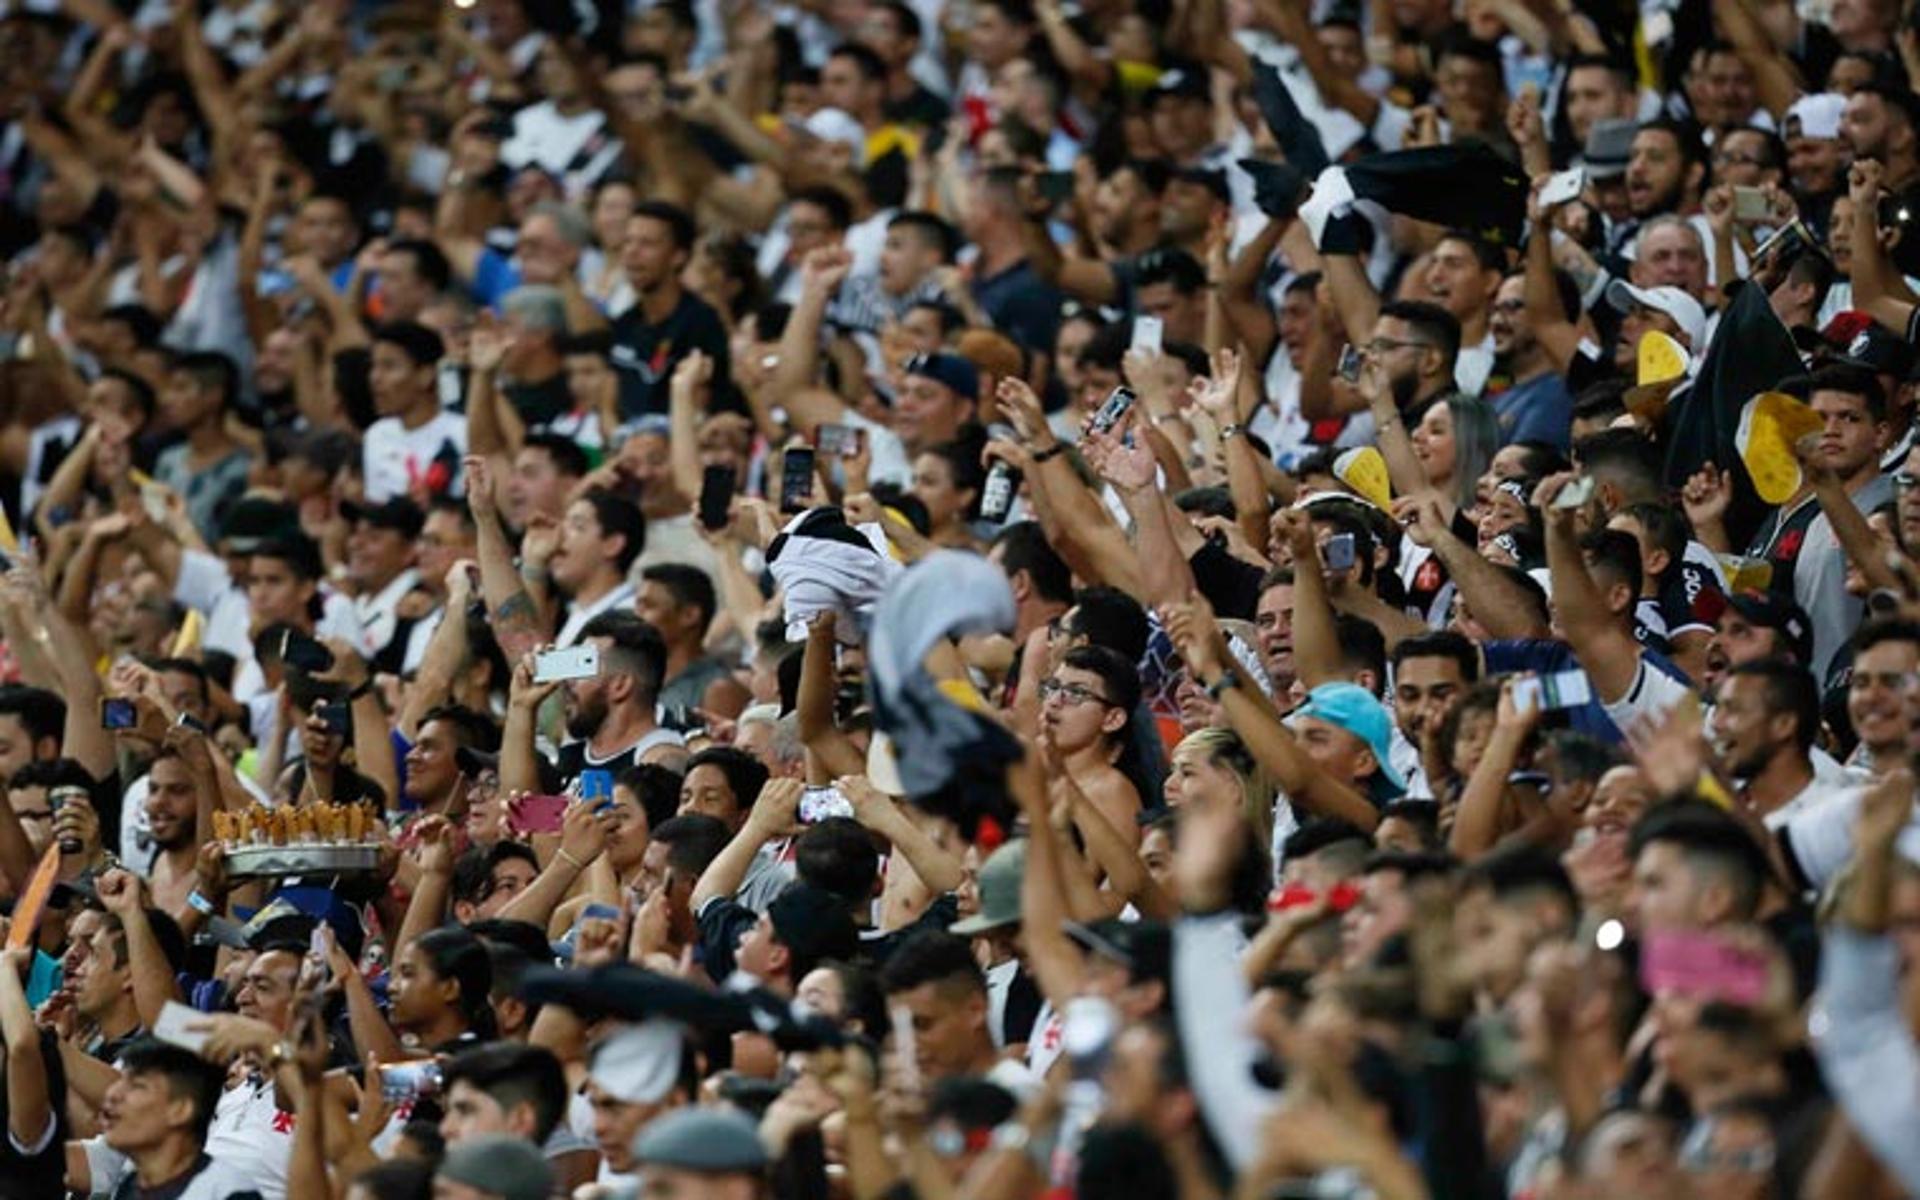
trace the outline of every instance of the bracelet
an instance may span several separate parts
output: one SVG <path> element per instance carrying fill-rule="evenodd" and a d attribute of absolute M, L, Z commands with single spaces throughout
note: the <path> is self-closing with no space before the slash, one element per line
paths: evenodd
<path fill-rule="evenodd" d="M 216 914 L 216 905 L 196 888 L 188 894 L 186 901 L 189 907 L 206 916 L 212 916 Z"/>
<path fill-rule="evenodd" d="M 1231 422 L 1221 427 L 1219 431 L 1219 439 L 1223 444 L 1236 436 L 1246 432 L 1246 427 L 1243 423 Z"/>
<path fill-rule="evenodd" d="M 370 676 L 346 694 L 346 701 L 351 702 L 370 694 L 373 690 L 373 682 Z"/>
<path fill-rule="evenodd" d="M 562 848 L 555 853 L 557 859 L 568 864 L 578 871 L 586 868 L 587 864 L 573 856 L 566 849 Z"/>
<path fill-rule="evenodd" d="M 1053 445 L 1046 449 L 1034 452 L 1031 456 L 1031 460 L 1036 463 L 1045 463 L 1065 452 L 1067 448 L 1066 443 L 1057 441 Z"/>

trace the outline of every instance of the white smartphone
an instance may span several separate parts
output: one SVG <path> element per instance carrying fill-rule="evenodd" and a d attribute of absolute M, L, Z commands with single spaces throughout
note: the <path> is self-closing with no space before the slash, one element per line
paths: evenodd
<path fill-rule="evenodd" d="M 912 1012 L 904 1003 L 890 1006 L 889 1013 L 895 1045 L 894 1049 L 906 1087 L 917 1088 L 919 1084 L 919 1071 L 917 1057 L 917 1047 Z"/>
<path fill-rule="evenodd" d="M 1584 168 L 1575 167 L 1552 174 L 1542 187 L 1539 198 L 1540 206 L 1550 208 L 1567 203 L 1579 198 L 1584 189 L 1586 181 Z"/>
<path fill-rule="evenodd" d="M 1556 509 L 1578 509 L 1589 501 L 1594 493 L 1596 481 L 1592 476 L 1582 476 L 1565 485 L 1552 501 L 1552 507 Z"/>
<path fill-rule="evenodd" d="M 208 1019 L 208 1015 L 178 1001 L 166 1000 L 151 1033 L 156 1039 L 197 1054 L 201 1052 L 211 1034 L 205 1031 L 190 1030 L 188 1026 Z"/>
<path fill-rule="evenodd" d="M 554 682 L 597 677 L 600 671 L 600 648 L 592 643 L 567 648 L 543 651 L 536 654 L 533 682 L 538 683 Z"/>
<path fill-rule="evenodd" d="M 1162 318 L 1142 314 L 1134 319 L 1132 331 L 1131 350 L 1149 355 L 1158 355 L 1163 351 L 1164 325 Z"/>
<path fill-rule="evenodd" d="M 1584 671 L 1570 670 L 1519 679 L 1514 684 L 1514 700 L 1525 711 L 1543 710 L 1548 711 L 1583 706 L 1592 700 L 1590 681 Z"/>

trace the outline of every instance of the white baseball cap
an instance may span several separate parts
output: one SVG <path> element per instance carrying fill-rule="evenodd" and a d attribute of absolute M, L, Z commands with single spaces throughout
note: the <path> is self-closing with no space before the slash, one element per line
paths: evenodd
<path fill-rule="evenodd" d="M 1617 279 L 1607 287 L 1606 298 L 1613 307 L 1623 312 L 1637 305 L 1664 313 L 1676 322 L 1692 353 L 1696 355 L 1703 353 L 1707 318 L 1701 303 L 1682 289 L 1671 286 L 1641 288 Z"/>

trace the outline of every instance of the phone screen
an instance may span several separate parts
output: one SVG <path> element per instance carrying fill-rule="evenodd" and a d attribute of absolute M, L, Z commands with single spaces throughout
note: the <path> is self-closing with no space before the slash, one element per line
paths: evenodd
<path fill-rule="evenodd" d="M 723 529 L 728 525 L 730 507 L 736 485 L 736 473 L 733 467 L 724 464 L 705 467 L 699 503 L 699 518 L 702 525 L 711 530 Z"/>
<path fill-rule="evenodd" d="M 814 451 L 803 446 L 787 449 L 783 455 L 780 500 L 781 511 L 788 513 L 802 512 L 809 507 L 813 495 Z"/>
<path fill-rule="evenodd" d="M 559 832 L 569 802 L 569 797 L 559 795 L 529 795 L 521 798 L 510 807 L 509 826 L 513 832 L 526 834 Z"/>

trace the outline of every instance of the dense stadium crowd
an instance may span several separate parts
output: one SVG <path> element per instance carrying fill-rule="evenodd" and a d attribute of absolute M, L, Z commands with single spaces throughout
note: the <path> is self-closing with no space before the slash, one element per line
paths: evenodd
<path fill-rule="evenodd" d="M 0 0 L 0 1125 L 0 1197 L 9 1200 L 1052 1200 L 1865 1200 L 1920 1195 L 1920 94 L 1920 14 L 1881 0 L 224 0 Z"/>

